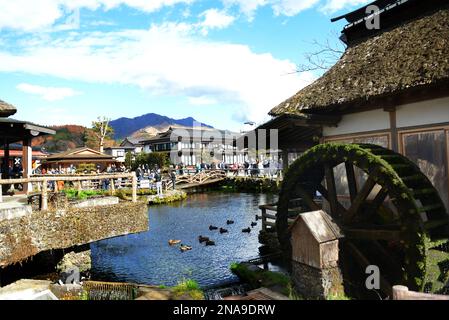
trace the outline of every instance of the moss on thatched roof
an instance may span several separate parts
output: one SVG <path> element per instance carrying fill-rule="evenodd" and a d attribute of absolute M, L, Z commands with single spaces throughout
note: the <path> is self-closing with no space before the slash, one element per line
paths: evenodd
<path fill-rule="evenodd" d="M 15 107 L 1 100 L 0 101 L 0 117 L 7 117 L 16 113 L 17 111 Z"/>
<path fill-rule="evenodd" d="M 270 115 L 275 116 L 283 114 L 300 114 L 304 112 L 323 112 L 346 105 L 357 106 L 362 105 L 371 99 L 395 94 L 411 88 L 448 83 L 449 77 L 449 11 L 447 7 L 432 14 L 401 25 L 348 48 L 339 61 L 319 79 L 270 111 Z"/>

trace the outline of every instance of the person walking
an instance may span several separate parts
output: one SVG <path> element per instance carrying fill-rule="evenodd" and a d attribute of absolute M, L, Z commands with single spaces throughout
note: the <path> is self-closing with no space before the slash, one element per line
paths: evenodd
<path fill-rule="evenodd" d="M 163 195 L 162 188 L 162 178 L 160 172 L 160 170 L 158 170 L 155 175 L 155 177 L 157 193 L 158 196 L 162 196 Z"/>
<path fill-rule="evenodd" d="M 170 174 L 171 182 L 172 180 L 173 190 L 177 189 L 176 188 L 176 174 L 174 170 L 172 170 Z"/>

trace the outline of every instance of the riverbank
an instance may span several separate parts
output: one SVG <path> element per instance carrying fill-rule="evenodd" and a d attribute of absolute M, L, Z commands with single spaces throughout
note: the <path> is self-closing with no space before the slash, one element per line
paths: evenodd
<path fill-rule="evenodd" d="M 278 194 L 280 190 L 281 184 L 281 180 L 275 180 L 267 178 L 236 177 L 228 177 L 218 184 L 216 189 L 227 192 L 246 193 L 254 193 L 258 194 L 263 193 L 274 194 Z"/>
<path fill-rule="evenodd" d="M 147 201 L 149 205 L 152 205 L 167 204 L 179 201 L 185 200 L 187 197 L 187 193 L 177 190 L 169 190 L 165 192 L 160 196 L 156 195 L 152 195 L 147 197 Z"/>

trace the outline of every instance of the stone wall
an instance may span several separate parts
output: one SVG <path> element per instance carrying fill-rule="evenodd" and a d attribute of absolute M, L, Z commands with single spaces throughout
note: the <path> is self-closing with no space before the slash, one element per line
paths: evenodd
<path fill-rule="evenodd" d="M 120 202 L 119 204 L 81 208 L 68 207 L 64 209 L 60 207 L 56 210 L 50 210 L 45 212 L 35 211 L 28 215 L 11 219 L 4 219 L 0 221 L 0 267 L 20 262 L 31 257 L 40 252 L 49 250 L 69 248 L 109 238 L 147 231 L 149 227 L 148 214 L 148 206 L 144 203 Z"/>
<path fill-rule="evenodd" d="M 323 269 L 318 269 L 293 261 L 292 262 L 292 278 L 297 292 L 306 299 L 321 300 L 325 300 L 332 296 L 339 296 L 344 294 L 343 280 L 340 269 L 338 267 Z"/>

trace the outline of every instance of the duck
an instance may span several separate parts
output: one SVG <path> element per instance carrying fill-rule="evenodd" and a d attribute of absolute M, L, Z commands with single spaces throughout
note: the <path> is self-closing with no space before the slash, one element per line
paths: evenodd
<path fill-rule="evenodd" d="M 256 217 L 255 215 L 256 221 L 260 220 L 260 218 L 257 214 Z"/>
<path fill-rule="evenodd" d="M 218 227 L 212 226 L 213 225 L 209 226 L 209 230 L 211 231 L 215 230 L 218 230 Z"/>
<path fill-rule="evenodd" d="M 199 243 L 203 243 L 206 242 L 210 240 L 208 237 L 204 237 L 200 235 L 200 236 L 198 237 Z"/>
<path fill-rule="evenodd" d="M 187 245 L 181 244 L 180 248 L 181 252 L 184 252 L 192 250 L 192 247 Z"/>
<path fill-rule="evenodd" d="M 247 229 L 243 229 L 242 232 L 245 233 L 250 233 L 251 232 L 251 228 L 245 228 Z"/>
<path fill-rule="evenodd" d="M 256 227 L 257 226 L 257 222 L 253 222 L 252 224 L 251 222 L 251 227 Z"/>
<path fill-rule="evenodd" d="M 216 245 L 214 241 L 208 240 L 210 241 L 206 241 L 206 246 L 215 246 Z"/>
<path fill-rule="evenodd" d="M 227 225 L 231 225 L 235 223 L 233 220 L 227 220 Z"/>
<path fill-rule="evenodd" d="M 181 240 L 169 240 L 168 242 L 170 246 L 174 246 L 180 244 L 181 242 Z"/>
<path fill-rule="evenodd" d="M 223 228 L 220 228 L 219 232 L 222 234 L 227 233 L 228 233 L 228 230 Z"/>

